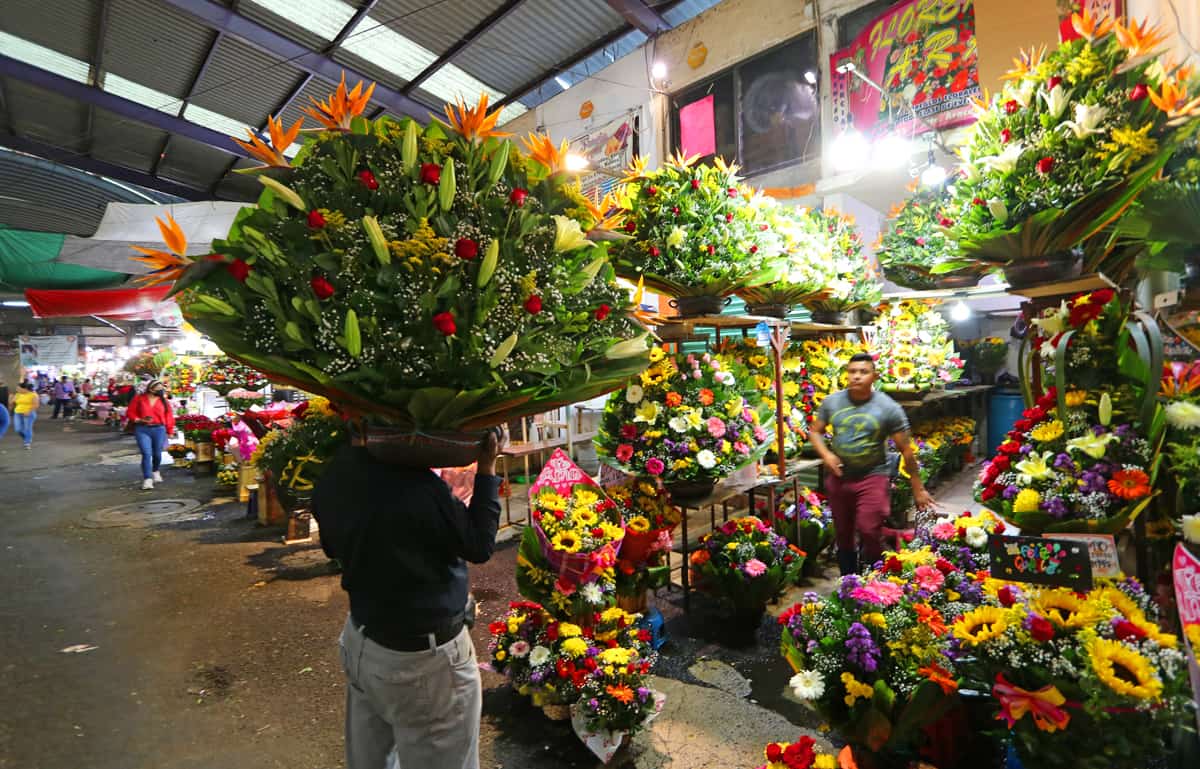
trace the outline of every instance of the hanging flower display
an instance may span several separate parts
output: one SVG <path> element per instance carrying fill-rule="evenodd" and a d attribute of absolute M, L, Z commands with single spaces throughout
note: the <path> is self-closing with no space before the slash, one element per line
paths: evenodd
<path fill-rule="evenodd" d="M 325 126 L 290 163 L 272 146 L 262 157 L 276 167 L 258 176 L 266 188 L 256 207 L 243 210 L 226 238 L 213 243 L 215 254 L 195 262 L 177 255 L 184 268 L 175 286 L 186 316 L 230 355 L 282 381 L 406 428 L 476 429 L 605 393 L 645 366 L 646 332 L 630 317 L 630 294 L 617 284 L 605 249 L 584 236 L 603 217 L 570 183 L 563 165 L 566 149 L 534 136 L 525 155 L 494 128 L 500 112 L 488 113 L 486 96 L 475 107 L 447 107 L 446 122 L 363 118 L 367 92 L 361 85 L 312 112 Z M 165 262 L 161 278 L 174 278 Z"/>
<path fill-rule="evenodd" d="M 267 380 L 260 372 L 228 356 L 221 356 L 210 362 L 201 372 L 199 379 L 200 383 L 216 391 L 224 396 L 237 389 L 256 391 L 267 385 Z"/>
<path fill-rule="evenodd" d="M 758 286 L 739 288 L 735 293 L 746 302 L 747 310 L 752 314 L 785 317 L 794 305 L 810 300 L 818 300 L 829 295 L 828 285 L 838 278 L 836 251 L 842 245 L 840 229 L 831 230 L 822 214 L 806 208 L 786 208 L 770 198 L 756 196 L 751 202 L 758 210 L 759 227 L 767 226 L 777 235 L 781 252 L 783 273 L 777 281 Z"/>
<path fill-rule="evenodd" d="M 964 363 L 955 350 L 945 319 L 935 308 L 940 304 L 940 300 L 902 300 L 895 304 L 880 304 L 876 327 L 877 331 L 871 343 L 872 353 L 875 357 L 881 389 L 892 392 L 909 392 L 943 388 L 961 377 Z"/>
<path fill-rule="evenodd" d="M 876 246 L 876 252 L 885 277 L 898 285 L 918 290 L 927 290 L 952 284 L 956 287 L 974 285 L 981 276 L 981 271 L 962 266 L 957 246 L 948 228 L 954 226 L 948 210 L 953 202 L 944 188 L 919 188 L 910 185 L 911 196 L 891 210 L 885 227 Z"/>

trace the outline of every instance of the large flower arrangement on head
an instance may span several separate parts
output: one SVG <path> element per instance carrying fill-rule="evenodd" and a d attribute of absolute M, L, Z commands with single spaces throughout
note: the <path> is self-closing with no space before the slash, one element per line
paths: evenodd
<path fill-rule="evenodd" d="M 763 211 L 768 207 L 755 199 L 754 191 L 739 182 L 736 168 L 718 158 L 713 165 L 695 165 L 695 159 L 677 155 L 655 171 L 647 171 L 644 157 L 635 159 L 616 198 L 625 212 L 624 232 L 631 237 L 614 247 L 618 272 L 624 277 L 643 281 L 650 289 L 673 297 L 726 296 L 739 287 L 755 286 L 777 279 L 781 273 L 779 237 L 771 228 Z"/>
<path fill-rule="evenodd" d="M 945 387 L 961 377 L 964 361 L 959 357 L 949 336 L 947 322 L 935 308 L 941 303 L 937 300 L 902 300 L 894 305 L 880 304 L 877 332 L 871 344 L 872 352 L 876 357 L 881 389 L 888 391 L 919 391 Z"/>
<path fill-rule="evenodd" d="M 258 371 L 228 356 L 222 356 L 211 361 L 202 371 L 200 375 L 200 381 L 203 385 L 212 389 L 223 395 L 228 395 L 232 390 L 241 389 L 256 391 L 267 385 L 267 379 Z"/>
<path fill-rule="evenodd" d="M 613 394 L 606 405 L 596 443 L 599 455 L 628 474 L 656 477 L 669 488 L 678 483 L 713 484 L 746 465 L 758 460 L 771 444 L 773 417 L 764 413 L 744 368 L 727 358 L 710 354 L 669 356 L 657 347 L 652 353 L 652 365 L 624 389 Z"/>
<path fill-rule="evenodd" d="M 308 110 L 324 127 L 291 162 L 282 154 L 301 128 L 299 121 L 285 132 L 279 120 L 271 120 L 272 147 L 253 136 L 246 149 L 268 164 L 259 177 L 266 188 L 257 206 L 241 211 L 226 239 L 213 242 L 215 254 L 194 264 L 185 256 L 186 242 L 172 220 L 162 225 L 171 253 L 150 249 L 146 260 L 158 269 L 151 280 L 175 280 L 185 314 L 227 353 L 281 381 L 407 428 L 471 430 L 608 392 L 645 365 L 645 333 L 631 317 L 629 292 L 618 286 L 604 246 L 590 242 L 584 234 L 604 217 L 567 181 L 564 146 L 556 147 L 546 137 L 532 137 L 526 156 L 494 130 L 499 112 L 488 114 L 486 97 L 475 107 L 447 108 L 447 123 L 433 121 L 423 129 L 412 120 L 362 117 L 373 88 L 347 90 L 344 82 L 330 99 Z"/>
<path fill-rule="evenodd" d="M 1175 637 L 1159 631 L 1151 599 L 1134 579 L 1101 585 L 1086 595 L 1066 589 L 1000 583 L 989 590 L 986 604 L 963 614 L 952 625 L 952 643 L 967 687 L 992 693 L 992 706 L 1014 744 L 1023 765 L 1035 769 L 1066 766 L 1100 769 L 1134 769 L 1166 753 L 1165 733 L 1183 720 L 1188 699 L 1186 662 Z"/>
<path fill-rule="evenodd" d="M 830 208 L 809 211 L 808 215 L 816 228 L 826 234 L 830 245 L 825 288 L 821 293 L 803 301 L 804 306 L 814 313 L 814 320 L 824 320 L 828 314 L 838 314 L 874 306 L 882 297 L 882 288 L 877 269 L 862 253 L 863 245 L 854 225 L 854 218 Z"/>
<path fill-rule="evenodd" d="M 953 222 L 946 214 L 946 207 L 952 203 L 944 187 L 915 189 L 910 187 L 914 194 L 902 203 L 893 208 L 876 248 L 877 254 L 884 276 L 898 285 L 918 290 L 926 290 L 938 287 L 943 271 L 970 285 L 971 278 L 978 279 L 979 271 L 963 267 L 956 243 L 948 233 Z"/>
<path fill-rule="evenodd" d="M 174 397 L 188 397 L 194 393 L 198 375 L 197 367 L 186 361 L 178 359 L 162 367 L 161 376 L 168 385 L 170 394 Z"/>
<path fill-rule="evenodd" d="M 1132 266 L 1132 257 L 1122 250 L 1111 255 L 1103 228 L 1115 221 L 1163 165 L 1200 114 L 1200 101 L 1188 97 L 1185 73 L 1169 72 L 1154 56 L 1165 36 L 1148 25 L 1093 17 L 1086 12 L 1071 19 L 1080 38 L 1064 42 L 1047 54 L 1036 50 L 1022 56 L 1001 93 L 983 107 L 962 155 L 961 178 L 955 180 L 956 208 L 954 234 L 968 264 L 1006 268 L 1008 282 L 1032 283 L 1042 278 L 1013 272 L 1024 264 L 1059 256 L 1079 246 L 1086 252 L 1085 268 L 1122 279 Z"/>
<path fill-rule="evenodd" d="M 794 584 L 802 569 L 806 554 L 778 534 L 764 521 L 755 516 L 745 516 L 727 521 L 715 531 L 703 536 L 689 559 L 693 584 L 699 589 L 710 593 L 732 606 L 734 610 L 758 618 L 768 602 L 777 599 L 788 585 Z"/>
<path fill-rule="evenodd" d="M 764 285 L 739 288 L 735 293 L 746 302 L 748 312 L 774 315 L 782 318 L 792 306 L 810 300 L 817 300 L 829 295 L 828 283 L 838 278 L 835 250 L 845 245 L 842 228 L 830 229 L 825 216 L 806 208 L 786 208 L 770 198 L 756 197 L 751 203 L 759 209 L 760 219 L 759 228 L 767 227 L 778 236 L 781 250 L 781 272 L 778 280 Z"/>
<path fill-rule="evenodd" d="M 964 572 L 927 549 L 884 554 L 881 571 L 843 577 L 837 590 L 826 598 L 807 592 L 803 600 L 779 616 L 783 627 L 782 652 L 796 673 L 790 683 L 796 696 L 811 703 L 849 744 L 859 766 L 893 766 L 916 757 L 925 740 L 921 728 L 938 720 L 955 701 L 958 681 L 949 652 L 951 618 L 983 601 L 982 584 L 975 574 Z"/>
<path fill-rule="evenodd" d="M 982 471 L 976 485 L 976 498 L 1026 532 L 1085 531 L 1115 532 L 1123 528 L 1147 506 L 1154 495 L 1165 419 L 1154 401 L 1157 381 L 1147 389 L 1144 380 L 1152 369 L 1138 348 L 1150 348 L 1140 329 L 1127 324 L 1127 311 L 1109 289 L 1076 296 L 1038 321 L 1040 333 L 1054 337 L 1033 342 L 1038 359 L 1052 355 L 1055 384 L 1028 409 Z"/>

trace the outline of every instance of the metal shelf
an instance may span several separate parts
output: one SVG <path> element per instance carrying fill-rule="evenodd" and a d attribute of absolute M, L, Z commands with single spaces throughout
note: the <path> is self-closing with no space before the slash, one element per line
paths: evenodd
<path fill-rule="evenodd" d="M 1020 288 L 1008 287 L 1008 293 L 1032 299 L 1065 296 L 1107 288 L 1116 289 L 1118 285 L 1101 273 L 1090 274 L 1075 278 Z"/>

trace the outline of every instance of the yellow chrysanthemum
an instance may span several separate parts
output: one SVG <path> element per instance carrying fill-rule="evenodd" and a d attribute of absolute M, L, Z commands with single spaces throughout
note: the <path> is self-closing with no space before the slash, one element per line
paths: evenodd
<path fill-rule="evenodd" d="M 1092 626 L 1105 619 L 1107 613 L 1100 602 L 1077 597 L 1075 593 L 1065 589 L 1042 589 L 1033 594 L 1030 605 L 1033 610 L 1048 619 L 1058 627 L 1066 629 L 1079 629 Z"/>
<path fill-rule="evenodd" d="M 937 557 L 928 546 L 917 550 L 907 550 L 894 553 L 889 553 L 885 556 L 894 556 L 903 564 L 910 564 L 917 566 L 932 564 L 937 561 Z"/>
<path fill-rule="evenodd" d="M 614 647 L 602 651 L 599 656 L 600 664 L 613 665 L 627 665 L 633 659 L 634 653 L 631 649 L 620 647 Z"/>
<path fill-rule="evenodd" d="M 882 613 L 877 612 L 863 614 L 860 619 L 862 623 L 866 625 L 872 625 L 881 628 L 886 628 L 887 624 L 886 619 Z"/>
<path fill-rule="evenodd" d="M 576 637 L 571 637 L 562 642 L 561 649 L 566 653 L 575 658 L 581 657 L 587 653 L 588 647 L 587 641 L 582 638 Z"/>
<path fill-rule="evenodd" d="M 552 547 L 557 550 L 570 553 L 578 552 L 582 546 L 582 542 L 579 536 L 572 532 L 568 531 L 564 531 L 554 535 L 551 541 Z"/>
<path fill-rule="evenodd" d="M 870 699 L 873 694 L 873 688 L 869 685 L 863 683 L 859 681 L 849 672 L 843 672 L 841 675 L 841 680 L 846 689 L 847 693 L 844 699 L 848 707 L 852 707 L 858 699 Z"/>
<path fill-rule="evenodd" d="M 1036 512 L 1039 508 L 1041 500 L 1039 492 L 1033 489 L 1020 489 L 1014 501 L 1013 506 L 1014 513 L 1023 513 Z"/>
<path fill-rule="evenodd" d="M 560 637 L 567 638 L 574 637 L 582 635 L 582 629 L 579 625 L 564 622 L 559 624 L 559 633 Z"/>
<path fill-rule="evenodd" d="M 1031 436 L 1036 440 L 1040 442 L 1050 442 L 1062 437 L 1064 430 L 1064 424 L 1059 420 L 1055 420 L 1040 425 L 1031 432 Z"/>
<path fill-rule="evenodd" d="M 1070 390 L 1065 394 L 1064 399 L 1067 406 L 1072 408 L 1081 406 L 1086 402 L 1087 396 L 1087 392 L 1083 390 Z"/>
<path fill-rule="evenodd" d="M 1007 627 L 1008 618 L 1006 612 L 996 607 L 982 606 L 966 613 L 953 624 L 952 633 L 966 645 L 977 645 L 998 637 L 1003 634 Z"/>
<path fill-rule="evenodd" d="M 1099 679 L 1113 691 L 1121 695 L 1143 700 L 1157 700 L 1162 694 L 1163 684 L 1156 675 L 1150 661 L 1143 655 L 1118 641 L 1106 639 L 1096 638 L 1088 646 L 1089 660 L 1094 671 Z"/>

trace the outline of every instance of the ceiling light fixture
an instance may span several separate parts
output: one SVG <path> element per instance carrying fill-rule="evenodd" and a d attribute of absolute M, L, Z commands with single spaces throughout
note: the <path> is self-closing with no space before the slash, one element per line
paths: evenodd
<path fill-rule="evenodd" d="M 5 300 L 1 304 L 6 307 L 19 308 L 29 307 L 30 306 L 29 302 L 22 300 Z"/>
<path fill-rule="evenodd" d="M 831 149 L 831 159 L 836 170 L 844 172 L 852 171 L 862 168 L 867 161 L 870 154 L 870 146 L 864 136 L 854 128 L 849 128 L 834 139 Z"/>
<path fill-rule="evenodd" d="M 590 163 L 588 159 L 582 155 L 573 152 L 567 154 L 565 166 L 568 171 L 574 173 L 578 173 L 583 171 L 589 167 Z"/>
<path fill-rule="evenodd" d="M 950 310 L 950 316 L 952 321 L 959 323 L 966 321 L 972 316 L 972 309 L 960 299 L 960 300 L 953 305 Z"/>
<path fill-rule="evenodd" d="M 571 87 L 571 83 L 561 76 L 555 76 L 554 80 L 564 91 L 569 89 Z"/>
<path fill-rule="evenodd" d="M 809 70 L 804 73 L 804 77 L 807 83 L 811 85 L 816 85 L 818 81 L 818 77 L 815 71 Z"/>
<path fill-rule="evenodd" d="M 656 80 L 662 80 L 666 77 L 668 72 L 666 64 L 660 60 L 653 63 L 651 70 L 651 76 Z"/>

